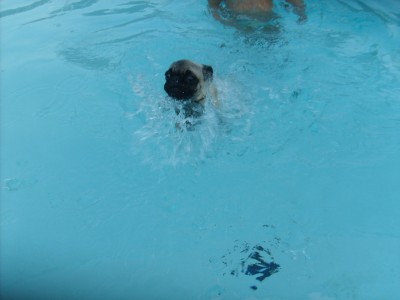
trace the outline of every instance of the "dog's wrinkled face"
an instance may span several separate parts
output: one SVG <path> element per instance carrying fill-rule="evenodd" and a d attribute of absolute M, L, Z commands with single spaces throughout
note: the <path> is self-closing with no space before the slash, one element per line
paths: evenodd
<path fill-rule="evenodd" d="M 166 81 L 164 87 L 165 90 L 170 97 L 179 100 L 188 100 L 201 101 L 205 98 L 205 93 L 203 89 L 205 81 L 212 80 L 212 76 L 213 72 L 212 67 L 200 64 L 187 60 L 181 60 L 174 62 L 165 74 Z"/>

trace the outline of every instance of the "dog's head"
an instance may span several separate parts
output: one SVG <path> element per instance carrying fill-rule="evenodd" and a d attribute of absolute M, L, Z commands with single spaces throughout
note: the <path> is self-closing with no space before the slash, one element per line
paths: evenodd
<path fill-rule="evenodd" d="M 170 97 L 179 100 L 192 100 L 200 102 L 200 101 L 204 100 L 206 93 L 204 87 L 206 82 L 212 81 L 213 74 L 213 70 L 211 66 L 199 64 L 188 60 L 181 60 L 174 62 L 166 72 L 165 75 L 166 83 L 165 81 L 164 89 Z"/>

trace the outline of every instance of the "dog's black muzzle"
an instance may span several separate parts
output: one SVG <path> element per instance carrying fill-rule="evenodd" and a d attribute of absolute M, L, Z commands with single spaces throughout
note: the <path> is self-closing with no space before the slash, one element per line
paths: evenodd
<path fill-rule="evenodd" d="M 188 71 L 184 73 L 173 72 L 170 70 L 168 70 L 165 75 L 166 83 L 165 81 L 164 89 L 170 97 L 179 100 L 187 100 L 191 99 L 195 95 L 198 83 L 198 79 L 194 76 L 192 72 Z"/>
<path fill-rule="evenodd" d="M 169 96 L 177 100 L 187 100 L 192 99 L 195 93 L 195 90 L 188 88 L 184 86 L 180 86 L 172 85 L 167 83 L 164 85 L 164 89 Z"/>

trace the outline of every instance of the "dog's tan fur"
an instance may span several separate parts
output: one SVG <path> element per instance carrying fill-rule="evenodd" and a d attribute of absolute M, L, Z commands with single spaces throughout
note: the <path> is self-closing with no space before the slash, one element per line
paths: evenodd
<path fill-rule="evenodd" d="M 203 72 L 204 65 L 187 59 L 183 59 L 172 63 L 169 69 L 173 71 L 173 72 L 182 73 L 182 74 L 189 70 L 195 75 L 199 82 L 198 82 L 195 93 L 191 100 L 199 103 L 203 104 L 208 97 L 209 99 L 214 106 L 219 107 L 220 103 L 218 99 L 218 95 L 217 90 L 213 82 L 212 78 L 206 79 Z"/>

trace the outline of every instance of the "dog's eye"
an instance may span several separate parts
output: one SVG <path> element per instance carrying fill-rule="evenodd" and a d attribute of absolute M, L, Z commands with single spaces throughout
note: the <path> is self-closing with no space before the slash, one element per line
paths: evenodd
<path fill-rule="evenodd" d="M 186 78 L 186 80 L 190 83 L 195 83 L 196 82 L 196 78 L 192 75 L 189 74 Z"/>
<path fill-rule="evenodd" d="M 171 73 L 167 71 L 165 74 L 165 76 L 166 78 L 170 78 L 171 77 Z"/>

